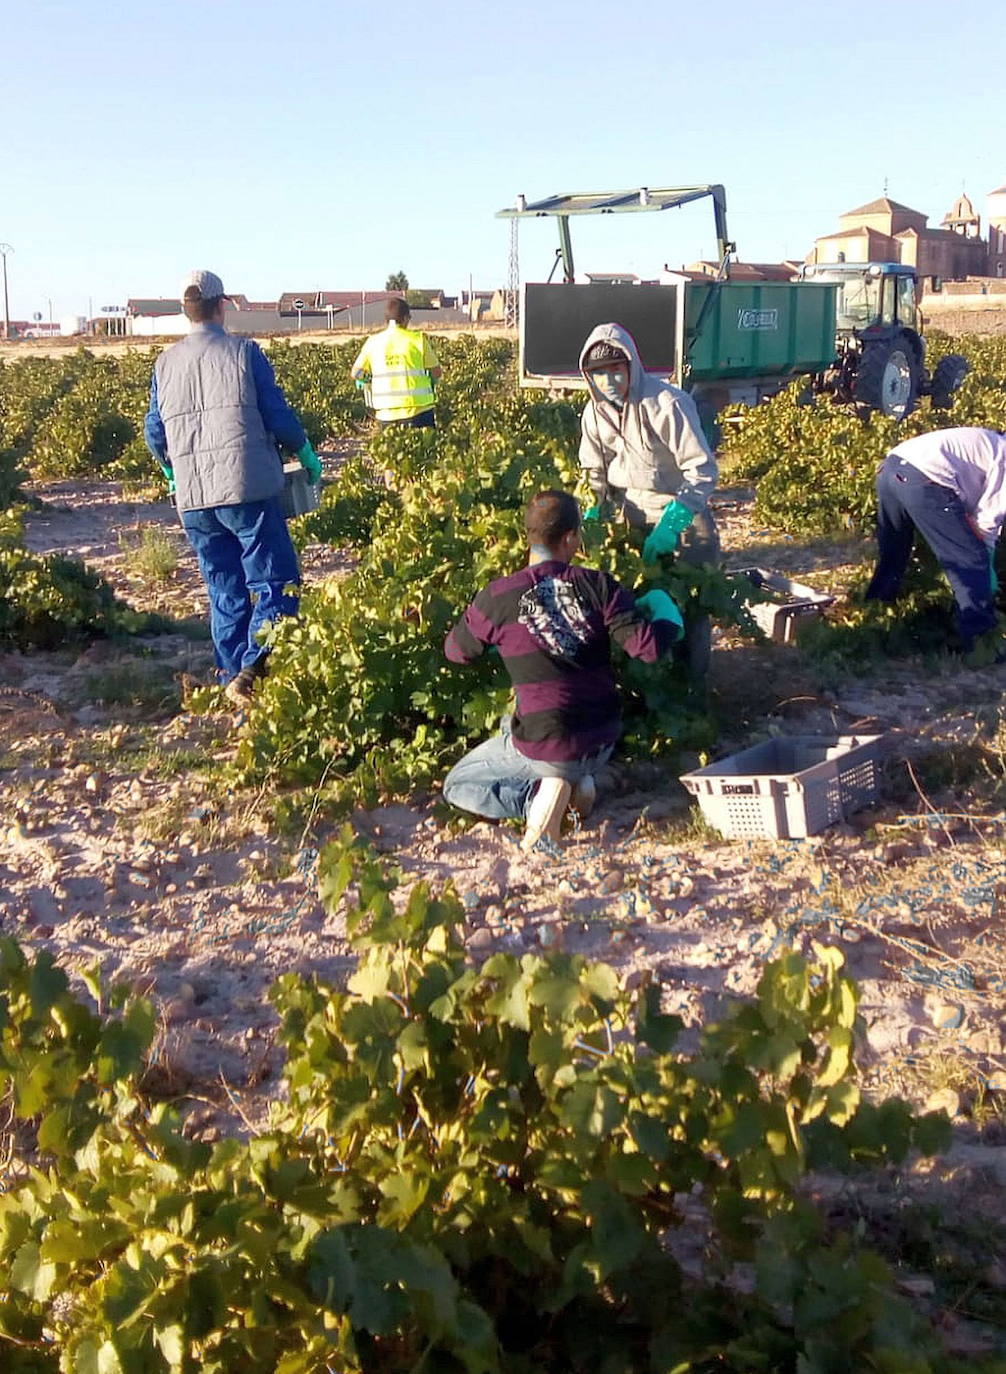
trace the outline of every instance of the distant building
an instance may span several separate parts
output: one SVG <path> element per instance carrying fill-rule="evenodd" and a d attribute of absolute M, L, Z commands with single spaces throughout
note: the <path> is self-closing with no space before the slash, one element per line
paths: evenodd
<path fill-rule="evenodd" d="M 989 232 L 987 276 L 1001 278 L 1006 277 L 1006 184 L 989 193 L 987 204 Z"/>
<path fill-rule="evenodd" d="M 126 307 L 126 329 L 130 335 L 139 337 L 182 336 L 189 331 L 189 323 L 183 312 L 180 301 L 173 298 L 129 298 Z M 241 293 L 233 293 L 225 307 L 225 323 L 228 330 L 233 333 L 250 335 L 289 332 L 296 327 L 296 319 L 292 323 L 282 320 L 275 302 L 251 302 Z"/>
<path fill-rule="evenodd" d="M 182 310 L 180 300 L 176 298 L 128 298 L 126 305 L 126 311 L 127 317 L 136 317 L 141 316 L 148 318 L 177 315 L 182 314 Z"/>
<path fill-rule="evenodd" d="M 12 339 L 22 338 L 29 339 L 56 337 L 60 336 L 60 327 L 57 322 L 47 321 L 27 321 L 11 319 L 9 323 L 9 332 Z"/>
<path fill-rule="evenodd" d="M 982 239 L 980 220 L 967 196 L 962 195 L 944 218 L 942 228 L 929 228 L 927 216 L 884 196 L 840 216 L 838 232 L 818 238 L 806 261 L 810 263 L 858 262 L 894 262 L 913 266 L 923 290 L 938 290 L 943 281 L 960 280 L 988 272 L 991 245 Z"/>
<path fill-rule="evenodd" d="M 640 279 L 637 274 L 628 272 L 586 272 L 576 274 L 574 279 L 578 284 L 607 285 L 615 286 L 622 285 L 635 285 L 640 283 Z"/>
<path fill-rule="evenodd" d="M 384 327 L 388 299 L 405 299 L 405 292 L 382 290 L 350 290 L 330 291 L 314 289 L 307 291 L 283 291 L 277 301 L 252 301 L 237 292 L 226 305 L 225 324 L 230 333 L 265 335 L 327 330 L 367 332 Z M 493 322 L 504 318 L 504 291 L 464 292 L 455 298 L 438 288 L 407 293 L 423 300 L 410 308 L 414 327 L 435 329 L 440 326 L 465 324 L 475 320 Z M 127 334 L 143 337 L 183 336 L 190 328 L 179 301 L 173 298 L 130 298 L 123 314 Z"/>
<path fill-rule="evenodd" d="M 474 323 L 481 322 L 499 322 L 505 318 L 506 308 L 506 293 L 501 287 L 494 290 L 463 290 L 459 293 L 457 307 L 468 320 Z"/>
<path fill-rule="evenodd" d="M 36 339 L 60 337 L 61 331 L 59 322 L 53 321 L 28 321 L 11 321 L 11 337 L 16 337 Z"/>
<path fill-rule="evenodd" d="M 128 311 L 126 306 L 102 306 L 99 313 L 87 321 L 87 332 L 91 335 L 98 337 L 123 337 L 127 335 L 128 317 Z"/>
<path fill-rule="evenodd" d="M 441 288 L 410 288 L 404 293 L 411 311 L 420 310 L 439 310 L 443 308 L 452 308 L 455 304 L 454 298 L 449 298 Z"/>
<path fill-rule="evenodd" d="M 733 262 L 729 263 L 729 277 L 732 282 L 790 282 L 798 272 L 800 264 L 788 261 L 780 263 L 753 263 Z M 718 277 L 720 270 L 720 263 L 710 260 L 700 260 L 683 269 L 683 273 L 695 278 L 710 277 Z M 665 268 L 669 273 L 672 269 Z"/>
<path fill-rule="evenodd" d="M 331 328 L 365 329 L 384 324 L 386 303 L 391 297 L 404 298 L 404 293 L 395 291 L 330 291 L 312 290 L 308 291 L 288 291 L 281 293 L 278 304 L 280 317 L 294 320 L 294 326 L 308 329 Z"/>

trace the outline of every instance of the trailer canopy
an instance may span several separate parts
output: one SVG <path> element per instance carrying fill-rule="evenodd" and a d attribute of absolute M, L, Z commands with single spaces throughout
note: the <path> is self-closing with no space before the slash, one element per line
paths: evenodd
<path fill-rule="evenodd" d="M 523 195 L 518 196 L 514 206 L 499 210 L 497 217 L 510 219 L 554 216 L 558 219 L 561 257 L 566 281 L 571 282 L 574 276 L 573 260 L 568 221 L 570 215 L 657 211 L 676 208 L 709 195 L 713 201 L 716 231 L 720 260 L 726 259 L 734 247 L 727 238 L 725 189 L 720 183 L 684 187 L 652 188 L 594 193 L 569 193 L 555 195 L 536 202 L 527 202 Z"/>

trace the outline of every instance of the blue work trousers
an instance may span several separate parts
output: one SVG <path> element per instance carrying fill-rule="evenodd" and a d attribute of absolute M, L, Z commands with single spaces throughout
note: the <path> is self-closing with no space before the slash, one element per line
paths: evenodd
<path fill-rule="evenodd" d="M 502 718 L 500 732 L 465 755 L 449 773 L 443 785 L 443 795 L 446 801 L 461 810 L 491 819 L 524 819 L 528 805 L 542 777 L 560 777 L 574 784 L 610 759 L 614 746 L 608 746 L 595 755 L 579 759 L 548 762 L 530 759 L 518 751 L 512 740 L 510 716 Z"/>
<path fill-rule="evenodd" d="M 393 427 L 404 427 L 419 428 L 436 427 L 435 410 L 429 409 L 409 417 L 389 420 L 378 421 L 380 428 Z"/>
<path fill-rule="evenodd" d="M 299 599 L 285 589 L 300 582 L 298 561 L 278 499 L 263 500 L 182 512 L 182 523 L 196 556 L 209 594 L 212 635 L 217 666 L 224 681 L 230 681 L 242 668 L 254 665 L 266 652 L 255 637 L 265 624 L 296 613 Z"/>
<path fill-rule="evenodd" d="M 879 471 L 876 484 L 878 503 L 877 531 L 879 551 L 878 563 L 865 598 L 894 601 L 910 559 L 916 529 L 921 534 L 943 569 L 955 598 L 959 633 L 964 647 L 969 649 L 977 637 L 996 626 L 996 616 L 988 547 L 970 526 L 964 504 L 953 490 L 936 483 L 894 453 L 886 458 Z"/>

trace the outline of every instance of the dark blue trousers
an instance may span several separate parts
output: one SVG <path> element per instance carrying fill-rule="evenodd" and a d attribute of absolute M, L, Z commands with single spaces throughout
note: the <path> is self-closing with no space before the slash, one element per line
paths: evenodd
<path fill-rule="evenodd" d="M 988 547 L 969 525 L 964 505 L 953 491 L 934 482 L 893 453 L 886 458 L 879 471 L 876 484 L 878 503 L 877 529 L 879 560 L 865 598 L 894 602 L 909 561 L 916 531 L 924 538 L 946 574 L 955 599 L 959 632 L 965 647 L 997 624 Z"/>
<path fill-rule="evenodd" d="M 266 501 L 250 502 L 183 512 L 182 524 L 196 555 L 209 594 L 212 634 L 217 665 L 224 680 L 233 679 L 242 668 L 252 666 L 265 653 L 256 636 L 266 623 L 297 612 L 298 598 L 285 589 L 300 582 L 298 562 L 278 498 Z"/>
<path fill-rule="evenodd" d="M 396 420 L 378 421 L 381 428 L 393 426 L 419 428 L 436 427 L 435 409 L 428 409 L 410 417 Z"/>

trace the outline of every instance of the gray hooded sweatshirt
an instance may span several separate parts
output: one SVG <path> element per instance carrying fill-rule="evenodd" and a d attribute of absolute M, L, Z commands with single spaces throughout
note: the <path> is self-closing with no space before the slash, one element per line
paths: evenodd
<path fill-rule="evenodd" d="M 613 493 L 624 493 L 625 513 L 632 524 L 657 524 L 666 505 L 675 499 L 696 513 L 703 512 L 719 477 L 717 463 L 704 436 L 694 402 L 688 394 L 664 380 L 645 374 L 633 337 L 617 322 L 597 326 L 586 340 L 580 356 L 580 368 L 587 381 L 590 398 L 582 416 L 579 461 L 588 474 L 592 489 L 600 502 Z M 588 350 L 599 341 L 608 342 L 626 355 L 630 374 L 628 396 L 621 410 L 601 397 L 583 366 Z"/>

